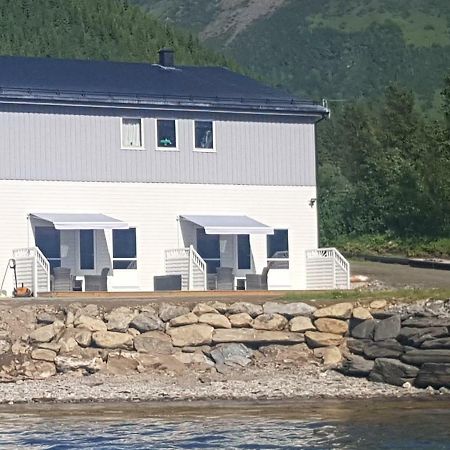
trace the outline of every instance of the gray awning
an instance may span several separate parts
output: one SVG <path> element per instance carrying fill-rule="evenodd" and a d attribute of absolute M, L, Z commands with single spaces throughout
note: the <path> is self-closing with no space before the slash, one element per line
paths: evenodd
<path fill-rule="evenodd" d="M 40 219 L 54 224 L 55 229 L 62 230 L 74 230 L 97 229 L 128 229 L 129 225 L 122 221 L 103 214 L 93 213 L 31 213 L 30 217 Z"/>
<path fill-rule="evenodd" d="M 194 223 L 205 229 L 205 234 L 229 234 L 233 235 L 246 234 L 274 234 L 274 229 L 247 216 L 228 215 L 183 215 L 179 217 Z"/>

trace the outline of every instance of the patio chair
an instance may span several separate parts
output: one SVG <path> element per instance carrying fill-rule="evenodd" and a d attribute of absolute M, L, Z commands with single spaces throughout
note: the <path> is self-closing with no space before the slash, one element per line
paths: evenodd
<path fill-rule="evenodd" d="M 260 274 L 247 274 L 246 277 L 246 290 L 268 290 L 268 284 L 267 279 L 268 277 L 269 267 L 265 267 L 262 271 L 262 273 Z"/>
<path fill-rule="evenodd" d="M 110 268 L 103 268 L 100 275 L 84 275 L 85 283 L 85 291 L 107 291 L 107 278 Z"/>
<path fill-rule="evenodd" d="M 217 268 L 217 290 L 233 290 L 234 286 L 234 279 L 233 268 L 227 267 L 221 267 Z"/>
<path fill-rule="evenodd" d="M 71 275 L 71 269 L 63 267 L 55 267 L 53 270 L 53 291 L 60 292 L 68 291 L 72 291 L 73 285 L 73 279 Z"/>

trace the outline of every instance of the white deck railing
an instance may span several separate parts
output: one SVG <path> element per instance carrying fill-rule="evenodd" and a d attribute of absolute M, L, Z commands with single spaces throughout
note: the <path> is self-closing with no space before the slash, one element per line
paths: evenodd
<path fill-rule="evenodd" d="M 206 263 L 192 246 L 187 248 L 171 249 L 165 251 L 165 270 L 167 275 L 181 275 L 182 279 L 182 290 L 195 291 L 204 291 L 207 287 L 207 268 Z"/>
<path fill-rule="evenodd" d="M 320 249 L 306 250 L 306 285 L 307 289 L 321 290 L 322 289 L 350 289 L 350 264 L 340 252 L 335 248 L 324 248 Z"/>
<path fill-rule="evenodd" d="M 36 298 L 40 292 L 50 292 L 50 264 L 38 247 L 31 247 L 27 248 L 13 249 L 13 257 L 16 265 L 17 283 L 19 287 L 23 284 L 26 287 L 30 288 Z"/>

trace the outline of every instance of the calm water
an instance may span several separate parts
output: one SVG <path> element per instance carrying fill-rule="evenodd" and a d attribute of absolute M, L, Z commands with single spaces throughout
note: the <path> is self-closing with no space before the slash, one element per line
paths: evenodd
<path fill-rule="evenodd" d="M 26 407 L 0 407 L 0 449 L 28 448 L 40 449 L 269 449 L 450 449 L 450 401 L 385 401 L 349 402 L 327 401 L 252 404 L 248 403 L 230 403 L 176 404 L 164 403 L 148 405 L 138 404 L 118 404 L 106 406 L 94 406 L 86 405 L 59 407 L 49 405 Z"/>

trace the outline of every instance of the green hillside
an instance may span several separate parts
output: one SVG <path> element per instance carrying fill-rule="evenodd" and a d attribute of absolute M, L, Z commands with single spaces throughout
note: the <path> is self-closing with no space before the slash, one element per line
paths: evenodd
<path fill-rule="evenodd" d="M 450 66 L 450 2 L 446 0 L 236 0 L 133 0 L 147 7 L 167 22 L 176 24 L 196 31 L 205 43 L 232 56 L 242 65 L 263 76 L 274 84 L 285 86 L 297 94 L 316 98 L 345 99 L 380 95 L 389 82 L 395 81 L 413 90 L 425 108 L 435 106 L 438 99 L 437 93 Z"/>

